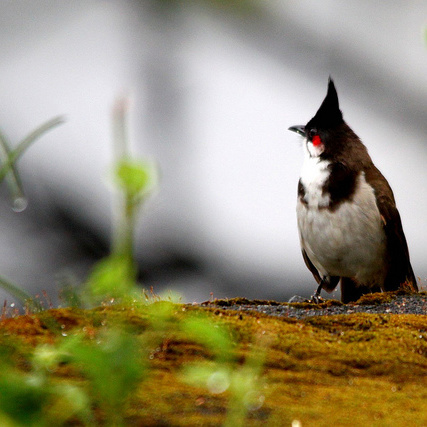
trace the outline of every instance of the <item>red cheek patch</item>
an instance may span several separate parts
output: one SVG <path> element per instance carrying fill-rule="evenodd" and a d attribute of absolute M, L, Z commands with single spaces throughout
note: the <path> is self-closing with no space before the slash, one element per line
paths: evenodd
<path fill-rule="evenodd" d="M 318 146 L 322 144 L 322 143 L 321 139 L 319 135 L 314 135 L 312 139 L 313 146 Z"/>

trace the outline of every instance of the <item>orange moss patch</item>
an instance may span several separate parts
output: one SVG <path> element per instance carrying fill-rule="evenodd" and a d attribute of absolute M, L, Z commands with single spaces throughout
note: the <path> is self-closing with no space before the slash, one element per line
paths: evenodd
<path fill-rule="evenodd" d="M 51 333 L 39 318 L 33 315 L 26 315 L 17 317 L 4 319 L 0 323 L 0 330 L 4 336 L 14 336 L 20 338 L 31 345 L 35 345 L 41 342 L 45 341 L 45 339 L 51 336 Z"/>

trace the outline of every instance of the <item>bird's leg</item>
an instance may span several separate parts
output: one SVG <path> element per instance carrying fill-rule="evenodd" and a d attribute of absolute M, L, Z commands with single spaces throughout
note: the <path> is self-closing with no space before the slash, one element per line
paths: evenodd
<path fill-rule="evenodd" d="M 317 304 L 318 304 L 324 301 L 323 300 L 320 294 L 323 287 L 323 284 L 325 280 L 326 279 L 322 278 L 320 283 L 317 289 L 314 294 L 315 295 L 312 295 L 310 302 Z"/>

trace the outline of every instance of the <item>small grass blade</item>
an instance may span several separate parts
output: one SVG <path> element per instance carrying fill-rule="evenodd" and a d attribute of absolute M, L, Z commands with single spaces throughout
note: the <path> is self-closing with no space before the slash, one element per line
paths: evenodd
<path fill-rule="evenodd" d="M 61 115 L 48 121 L 39 127 L 28 135 L 12 150 L 8 154 L 8 158 L 5 162 L 0 170 L 0 182 L 4 179 L 6 175 L 9 171 L 14 165 L 17 160 L 33 142 L 46 132 L 63 123 L 64 119 Z"/>
<path fill-rule="evenodd" d="M 8 184 L 13 204 L 13 210 L 17 212 L 23 211 L 27 207 L 27 202 L 23 191 L 21 179 L 20 178 L 15 164 L 11 164 L 10 169 L 6 175 L 7 184 Z M 0 130 L 0 158 L 3 164 L 5 164 L 8 162 L 10 150 L 10 146 L 4 134 Z"/>
<path fill-rule="evenodd" d="M 0 277 L 0 287 L 7 292 L 16 299 L 24 306 L 28 305 L 31 310 L 35 312 L 42 311 L 41 305 L 36 301 L 27 293 L 16 285 L 10 282 L 1 276 Z"/>

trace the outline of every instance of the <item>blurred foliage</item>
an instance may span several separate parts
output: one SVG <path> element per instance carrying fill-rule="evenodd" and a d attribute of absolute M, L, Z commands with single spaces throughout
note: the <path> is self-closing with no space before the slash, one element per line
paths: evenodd
<path fill-rule="evenodd" d="M 136 341 L 134 336 L 121 329 L 114 327 L 105 331 L 95 341 L 84 342 L 80 335 L 71 338 L 71 341 L 66 343 L 70 362 L 74 363 L 89 381 L 90 394 L 96 406 L 100 407 L 106 419 L 106 424 L 114 426 L 122 425 L 128 397 L 132 395 L 137 386 L 144 377 L 147 359 L 142 353 L 142 346 Z"/>
<path fill-rule="evenodd" d="M 153 174 L 149 172 L 152 165 L 140 161 L 136 161 L 132 159 L 121 159 L 116 166 L 115 176 L 118 186 L 132 203 L 132 204 L 136 205 L 141 202 L 144 196 L 149 190 L 152 185 L 152 180 Z"/>
<path fill-rule="evenodd" d="M 262 0 L 199 0 L 192 3 L 198 3 L 214 9 L 230 12 L 240 15 L 255 15 L 261 13 L 262 9 L 264 5 Z M 161 12 L 172 13 L 177 10 L 178 10 L 181 5 L 190 3 L 187 0 L 148 0 L 152 7 Z M 142 1 L 147 4 L 147 0 L 139 0 Z"/>
<path fill-rule="evenodd" d="M 262 2 L 261 0 L 202 0 L 206 5 L 218 8 L 231 10 L 240 13 L 249 14 L 255 13 L 259 13 Z"/>
<path fill-rule="evenodd" d="M 156 367 L 160 361 L 173 364 L 165 370 L 171 375 L 170 390 L 172 396 L 176 387 L 195 387 L 195 391 L 205 389 L 205 395 L 219 396 L 227 409 L 227 415 L 223 419 L 226 425 L 243 426 L 248 412 L 258 410 L 264 403 L 262 373 L 264 361 L 265 343 L 255 341 L 250 343 L 250 351 L 246 349 L 252 333 L 239 331 L 226 322 L 221 322 L 211 313 L 166 301 L 159 301 L 157 296 L 148 303 L 135 302 L 131 304 L 106 306 L 89 310 L 69 309 L 52 309 L 33 316 L 24 316 L 0 322 L 1 337 L 0 354 L 0 426 L 88 425 L 119 426 L 129 425 L 129 416 L 141 409 L 148 414 L 153 410 L 153 415 L 162 410 L 158 401 L 150 402 L 148 408 L 134 403 L 145 396 L 156 383 Z M 173 363 L 184 357 L 185 363 Z M 181 400 L 186 396 L 179 393 Z"/>
<path fill-rule="evenodd" d="M 119 192 L 117 199 L 117 220 L 114 227 L 111 254 L 96 264 L 88 278 L 86 285 L 86 295 L 92 303 L 98 304 L 107 299 L 124 299 L 136 291 L 137 266 L 135 262 L 134 251 L 135 228 L 138 215 L 145 201 L 157 186 L 157 168 L 154 162 L 137 160 L 130 155 L 127 127 L 126 125 L 128 102 L 122 98 L 116 104 L 113 110 L 113 126 L 115 159 L 113 169 L 113 181 Z"/>
<path fill-rule="evenodd" d="M 16 423 L 29 426 L 36 425 L 38 420 L 42 417 L 43 409 L 49 401 L 50 394 L 46 384 L 34 375 L 25 375 L 6 368 L 2 365 L 0 381 L 0 406 L 3 417 L 2 423 L 7 419 L 6 424 L 11 424 L 13 419 Z"/>
<path fill-rule="evenodd" d="M 261 372 L 264 364 L 265 354 L 260 343 L 255 343 L 251 351 L 246 357 L 244 363 L 240 363 L 236 357 L 237 353 L 236 340 L 226 328 L 220 327 L 205 316 L 200 314 L 196 316 L 190 316 L 183 320 L 180 326 L 186 337 L 201 344 L 209 350 L 214 356 L 213 362 L 192 364 L 184 367 L 182 375 L 183 380 L 197 387 L 204 387 L 213 394 L 229 393 L 229 404 L 224 426 L 236 427 L 245 425 L 248 411 L 256 409 L 262 406 L 264 399 L 262 392 L 263 381 L 261 379 Z"/>
<path fill-rule="evenodd" d="M 92 270 L 90 275 L 86 283 L 86 298 L 77 297 L 76 300 L 88 302 L 97 305 L 109 299 L 121 299 L 126 297 L 136 285 L 135 281 L 136 273 L 136 268 L 132 260 L 127 255 L 112 254 L 97 263 Z"/>
<path fill-rule="evenodd" d="M 11 366 L 11 359 L 3 356 L 0 362 L 0 424 L 5 427 L 32 426 L 36 427 L 50 425 L 61 426 L 70 419 L 76 417 L 86 424 L 92 419 L 89 409 L 90 403 L 86 394 L 83 389 L 72 384 L 59 384 L 53 380 L 53 369 L 59 362 L 59 350 L 53 346 L 41 345 L 34 350 L 33 357 L 28 361 L 31 367 L 30 371 L 26 372 Z"/>
<path fill-rule="evenodd" d="M 211 394 L 228 393 L 229 407 L 225 425 L 243 426 L 248 411 L 257 405 L 260 370 L 264 362 L 258 350 L 245 357 L 245 364 L 236 355 L 237 347 L 234 334 L 226 326 L 216 324 L 208 315 L 190 313 L 172 301 L 178 299 L 174 296 L 164 299 L 137 286 L 137 269 L 134 256 L 135 225 L 144 203 L 156 187 L 158 179 L 157 166 L 152 162 L 138 160 L 130 156 L 126 125 L 127 102 L 121 99 L 114 108 L 113 122 L 115 157 L 112 179 L 117 190 L 117 220 L 114 225 L 111 253 L 95 265 L 81 289 L 68 284 L 61 295 L 73 308 L 43 312 L 34 302 L 30 309 L 42 316 L 37 320 L 29 315 L 10 319 L 19 331 L 25 331 L 31 342 L 38 341 L 35 337 L 53 333 L 62 338 L 39 343 L 24 356 L 26 368 L 24 372 L 12 363 L 6 364 L 12 357 L 1 357 L 1 353 L 7 354 L 7 349 L 0 346 L 0 387 L 0 424 L 6 426 L 41 426 L 66 424 L 124 426 L 129 403 L 140 386 L 150 376 L 149 361 L 159 349 L 168 348 L 168 343 L 182 339 L 195 343 L 213 357 L 209 363 L 195 363 L 185 366 L 176 380 L 182 380 L 197 387 L 204 387 Z M 31 134 L 13 150 L 3 141 L 4 156 L 3 165 L 3 179 L 8 173 L 15 186 L 19 184 L 15 163 L 20 154 L 44 131 L 59 123 L 58 119 L 48 123 Z M 100 322 L 93 320 L 93 326 L 86 326 L 69 336 L 69 331 L 85 316 L 95 315 L 97 308 L 83 312 L 82 307 L 108 307 L 122 304 L 124 313 L 133 312 L 134 317 L 123 322 L 123 315 Z M 21 300 L 31 299 L 16 286 L 0 278 L 3 288 Z M 65 368 L 71 381 L 55 382 L 55 374 Z M 84 378 L 84 383 L 75 380 Z"/>
<path fill-rule="evenodd" d="M 25 307 L 30 310 L 34 312 L 40 311 L 42 308 L 39 302 L 30 295 L 20 287 L 14 283 L 8 280 L 1 276 L 0 277 L 0 287 L 12 296 L 18 301 Z"/>
<path fill-rule="evenodd" d="M 18 160 L 34 142 L 47 132 L 65 121 L 62 117 L 55 117 L 38 127 L 24 138 L 12 149 L 7 137 L 4 133 L 0 131 L 0 159 L 1 163 L 0 172 L 0 184 L 6 177 L 12 199 L 13 209 L 17 212 L 23 211 L 27 205 L 27 201 L 24 195 L 21 181 L 16 164 Z M 22 289 L 18 286 L 5 278 L 0 277 L 0 287 L 10 294 L 23 305 L 34 311 L 41 310 L 40 304 Z"/>
<path fill-rule="evenodd" d="M 6 136 L 0 131 L 0 158 L 2 165 L 0 169 L 0 181 L 1 183 L 6 176 L 8 182 L 12 198 L 13 198 L 13 206 L 16 211 L 20 211 L 26 208 L 26 202 L 23 193 L 21 182 L 16 166 L 16 162 L 29 147 L 46 132 L 63 123 L 64 119 L 61 117 L 56 117 L 45 123 L 33 131 L 16 145 L 14 149 L 10 149 L 10 144 Z"/>

